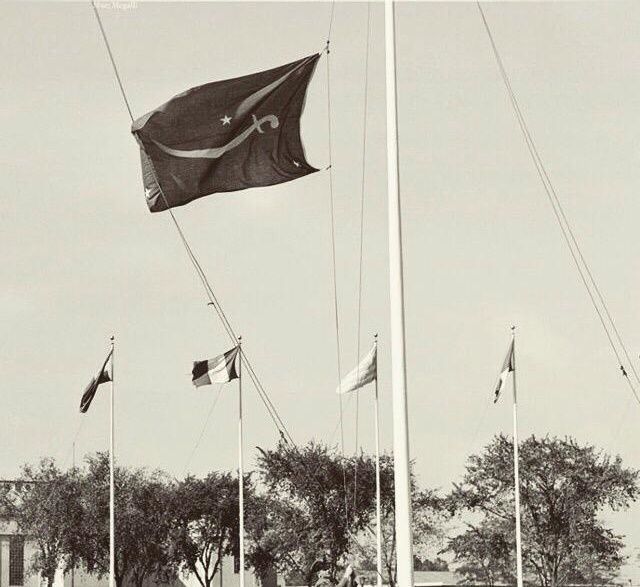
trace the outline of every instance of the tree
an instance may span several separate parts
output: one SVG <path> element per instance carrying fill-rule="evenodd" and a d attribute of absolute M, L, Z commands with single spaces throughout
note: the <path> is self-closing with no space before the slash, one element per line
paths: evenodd
<path fill-rule="evenodd" d="M 94 573 L 101 577 L 109 573 L 109 455 L 105 453 L 97 453 L 86 458 L 86 469 L 83 473 L 82 480 L 81 500 L 83 511 L 82 523 L 76 528 L 79 538 L 77 557 L 89 573 Z M 126 570 L 126 565 L 116 555 L 115 566 L 115 580 L 118 587 L 122 584 Z M 115 492 L 116 500 L 122 487 L 123 470 L 117 466 L 114 472 Z"/>
<path fill-rule="evenodd" d="M 81 523 L 82 511 L 80 500 L 80 486 L 77 470 L 66 473 L 61 472 L 52 459 L 44 458 L 36 466 L 24 465 L 19 481 L 12 487 L 3 486 L 0 500 L 3 516 L 15 521 L 19 532 L 31 538 L 37 547 L 30 565 L 30 571 L 41 575 L 46 581 L 48 587 L 52 587 L 56 571 L 61 565 L 66 568 L 72 564 L 76 536 L 75 529 Z"/>
<path fill-rule="evenodd" d="M 202 587 L 210 587 L 215 576 L 219 570 L 224 556 L 238 554 L 239 534 L 238 493 L 238 480 L 229 473 L 211 472 L 203 480 L 190 476 L 176 485 L 168 512 L 171 523 L 170 538 L 171 557 L 175 565 L 183 571 L 194 575 Z M 250 500 L 253 490 L 249 477 L 245 481 L 245 499 Z"/>
<path fill-rule="evenodd" d="M 284 570 L 300 572 L 301 568 L 309 570 L 315 562 L 322 561 L 313 568 L 323 567 L 328 571 L 332 581 L 336 581 L 340 568 L 346 561 L 352 549 L 351 537 L 363 529 L 370 522 L 372 495 L 369 484 L 358 484 L 357 500 L 354 491 L 354 465 L 356 461 L 363 472 L 365 466 L 362 458 L 352 459 L 343 459 L 325 445 L 313 441 L 300 448 L 281 442 L 276 449 L 269 451 L 260 449 L 258 462 L 259 474 L 267 489 L 289 505 L 286 512 L 295 539 L 295 549 L 289 553 Z M 308 585 L 312 580 L 312 575 L 304 577 Z M 281 528 L 286 524 L 281 521 L 274 523 Z"/>
<path fill-rule="evenodd" d="M 306 579 L 307 570 L 300 566 L 298 553 L 299 547 L 299 533 L 295 530 L 304 527 L 306 519 L 300 510 L 292 505 L 287 501 L 266 495 L 255 495 L 245 505 L 246 558 L 248 563 L 255 571 L 262 582 L 275 570 L 287 572 L 290 578 L 298 578 L 293 584 L 298 584 Z"/>
<path fill-rule="evenodd" d="M 170 521 L 167 515 L 172 486 L 161 472 L 155 472 L 150 474 L 143 470 L 137 470 L 128 475 L 119 500 L 118 519 L 116 536 L 118 540 L 117 546 L 121 560 L 126 553 L 128 574 L 135 587 L 142 587 L 146 578 L 153 578 L 158 582 L 166 583 L 175 576 L 175 566 L 170 556 Z"/>
<path fill-rule="evenodd" d="M 312 442 L 299 449 L 281 442 L 274 451 L 262 451 L 258 463 L 261 479 L 272 494 L 277 494 L 280 502 L 288 505 L 282 513 L 275 515 L 271 521 L 272 532 L 270 542 L 272 561 L 279 570 L 296 573 L 298 579 L 310 584 L 313 577 L 301 569 L 309 569 L 315 561 L 329 571 L 330 578 L 335 582 L 339 574 L 339 568 L 349 562 L 355 563 L 359 569 L 371 569 L 375 572 L 375 507 L 376 501 L 375 458 L 364 454 L 344 459 L 325 445 Z M 414 535 L 416 550 L 420 560 L 427 561 L 439 536 L 442 508 L 434 493 L 418 490 L 413 478 Z M 394 520 L 395 512 L 393 469 L 393 458 L 383 455 L 381 459 L 381 502 L 384 544 L 383 557 L 387 580 L 394 586 L 396 577 Z M 285 549 L 286 556 L 272 556 L 279 548 Z M 282 542 L 275 537 L 281 532 Z M 278 520 L 280 514 L 285 518 Z"/>
<path fill-rule="evenodd" d="M 145 469 L 132 469 L 116 466 L 114 474 L 115 524 L 115 545 L 114 578 L 118 587 L 123 585 L 125 578 L 130 577 L 135 586 L 140 587 L 145 579 L 152 576 L 159 580 L 171 577 L 173 569 L 169 555 L 169 525 L 166 515 L 167 505 L 169 500 L 168 483 L 161 472 L 148 473 Z M 95 573 L 100 577 L 109 573 L 109 456 L 105 452 L 87 458 L 87 468 L 82 481 L 82 503 L 84 514 L 77 528 L 78 543 L 75 547 L 77 555 L 89 572 Z"/>
<path fill-rule="evenodd" d="M 452 538 L 449 543 L 449 550 L 453 552 L 455 556 L 454 562 L 459 564 L 457 571 L 462 574 L 466 583 L 477 584 L 484 584 L 492 586 L 499 582 L 513 585 L 516 581 L 514 571 L 516 567 L 513 545 L 509 538 L 512 528 L 506 528 L 503 520 L 486 519 L 477 525 L 468 524 L 467 531 Z"/>
<path fill-rule="evenodd" d="M 427 559 L 423 561 L 418 558 L 414 555 L 414 571 L 449 571 L 449 566 L 447 562 L 438 556 L 433 560 Z"/>
<path fill-rule="evenodd" d="M 419 489 L 412 469 L 411 471 L 412 529 L 413 537 L 414 567 L 430 570 L 446 569 L 446 563 L 437 557 L 444 540 L 443 531 L 444 523 L 448 516 L 443 502 L 434 491 Z M 397 565 L 395 531 L 395 501 L 393 456 L 380 455 L 381 513 L 383 543 L 382 554 L 384 573 L 383 580 L 392 587 L 396 585 L 397 577 Z M 370 509 L 368 522 L 363 530 L 358 535 L 358 564 L 362 568 L 374 571 L 371 579 L 375 582 L 376 556 L 375 481 L 375 457 L 362 455 L 358 470 L 358 487 L 360 493 L 364 488 Z"/>
<path fill-rule="evenodd" d="M 622 537 L 614 534 L 598 517 L 604 509 L 617 510 L 627 508 L 638 496 L 638 471 L 623 468 L 620 457 L 612 458 L 591 446 L 581 446 L 571 438 L 539 438 L 532 436 L 520 445 L 520 481 L 524 571 L 543 587 L 556 587 L 575 581 L 606 582 L 616 574 L 624 559 Z M 514 550 L 513 459 L 512 441 L 500 434 L 487 446 L 482 454 L 470 457 L 462 483 L 455 487 L 450 497 L 451 507 L 459 511 L 474 512 L 482 516 L 480 526 L 469 525 L 466 534 L 451 541 L 449 547 L 463 565 L 468 579 L 481 572 L 481 566 L 468 553 L 474 541 L 477 547 L 483 547 L 486 555 L 502 561 L 503 547 L 496 533 Z"/>

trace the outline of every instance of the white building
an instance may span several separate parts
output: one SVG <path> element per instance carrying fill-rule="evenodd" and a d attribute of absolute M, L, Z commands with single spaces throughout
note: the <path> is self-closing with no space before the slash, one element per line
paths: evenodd
<path fill-rule="evenodd" d="M 31 562 L 36 551 L 32 541 L 19 533 L 16 523 L 12 520 L 0 519 L 0 587 L 43 587 L 47 583 L 39 575 L 30 572 Z M 99 578 L 95 575 L 87 573 L 80 569 L 64 574 L 60 571 L 56 576 L 54 587 L 108 587 L 108 577 Z M 234 561 L 232 557 L 227 557 L 223 562 L 221 572 L 215 577 L 213 585 L 217 587 L 239 587 L 239 574 L 234 571 Z M 145 581 L 145 587 L 202 587 L 195 576 L 189 575 L 177 579 L 174 583 L 167 585 L 160 585 L 152 580 Z M 252 572 L 247 571 L 245 575 L 245 587 L 278 587 L 275 573 L 271 580 L 262 585 Z M 0 481 L 0 483 L 11 488 L 21 482 L 11 481 Z M 132 587 L 126 580 L 125 587 Z"/>
<path fill-rule="evenodd" d="M 40 587 L 40 580 L 38 576 L 30 576 L 28 572 L 28 562 L 34 554 L 35 550 L 24 537 L 17 533 L 16 524 L 8 521 L 0 520 L 0 587 Z"/>

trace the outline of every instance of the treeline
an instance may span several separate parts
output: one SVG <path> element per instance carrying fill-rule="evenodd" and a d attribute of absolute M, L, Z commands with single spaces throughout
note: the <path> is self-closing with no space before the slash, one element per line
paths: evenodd
<path fill-rule="evenodd" d="M 300 448 L 281 443 L 273 450 L 259 450 L 256 470 L 244 477 L 246 565 L 260 578 L 275 569 L 296 584 L 315 585 L 319 569 L 334 583 L 347 561 L 375 584 L 375 460 L 368 454 L 345 458 L 323 444 L 312 442 Z M 529 437 L 520 447 L 521 491 L 525 573 L 528 583 L 551 587 L 572 583 L 605 583 L 611 581 L 623 563 L 623 537 L 615 535 L 599 518 L 603 510 L 627 508 L 638 496 L 638 472 L 623 467 L 621 461 L 569 439 Z M 238 556 L 238 480 L 234 473 L 212 472 L 202 478 L 173 479 L 161 471 L 115 467 L 115 577 L 118 587 L 126 582 L 142 587 L 143 581 L 168 582 L 182 574 L 192 574 L 203 587 L 211 587 L 225 556 Z M 469 583 L 515 582 L 512 450 L 511 440 L 497 435 L 481 454 L 470 456 L 464 478 L 447 494 L 419 487 L 414 476 L 412 485 L 413 527 L 416 568 L 445 571 L 449 564 Z M 23 469 L 20 482 L 12 488 L 4 487 L 0 500 L 3 515 L 14 520 L 22 533 L 32 538 L 36 549 L 30 571 L 40 573 L 51 587 L 57 568 L 80 568 L 103 577 L 109 571 L 109 456 L 100 453 L 87 458 L 83 466 L 61 471 L 50 458 Z M 393 586 L 396 581 L 394 527 L 393 459 L 387 454 L 381 458 L 381 496 L 384 580 Z"/>

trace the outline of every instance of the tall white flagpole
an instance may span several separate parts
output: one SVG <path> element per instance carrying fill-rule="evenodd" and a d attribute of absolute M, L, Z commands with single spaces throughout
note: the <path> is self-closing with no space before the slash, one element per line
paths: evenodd
<path fill-rule="evenodd" d="M 512 328 L 513 354 L 513 380 L 513 437 L 514 471 L 515 499 L 516 540 L 517 587 L 523 587 L 522 551 L 521 532 L 520 501 L 519 462 L 518 433 L 517 422 L 517 394 L 516 371 L 515 348 L 515 325 Z"/>
<path fill-rule="evenodd" d="M 238 431 L 239 457 L 238 468 L 239 500 L 239 583 L 240 587 L 244 587 L 244 571 L 245 567 L 244 554 L 244 507 L 243 466 L 243 435 L 242 412 L 242 360 L 241 337 L 238 337 L 238 383 L 239 412 Z"/>
<path fill-rule="evenodd" d="M 382 587 L 383 583 L 382 548 L 381 508 L 380 468 L 380 454 L 379 431 L 379 407 L 377 354 L 378 338 L 377 333 L 374 338 L 376 351 L 375 398 L 374 406 L 375 414 L 375 422 L 376 480 L 376 543 L 377 583 L 377 587 Z"/>
<path fill-rule="evenodd" d="M 394 1 L 385 0 L 386 91 L 388 204 L 389 258 L 391 337 L 393 414 L 393 435 L 396 549 L 397 553 L 397 587 L 413 587 L 413 556 L 412 545 L 410 467 L 406 379 L 402 242 L 400 202 L 398 171 L 398 150 L 396 90 Z"/>
<path fill-rule="evenodd" d="M 115 587 L 115 505 L 114 460 L 114 363 L 114 348 L 115 337 L 111 335 L 111 372 L 110 395 L 110 439 L 109 462 L 109 474 L 110 478 L 109 493 L 109 531 L 110 539 L 109 562 L 109 587 Z"/>

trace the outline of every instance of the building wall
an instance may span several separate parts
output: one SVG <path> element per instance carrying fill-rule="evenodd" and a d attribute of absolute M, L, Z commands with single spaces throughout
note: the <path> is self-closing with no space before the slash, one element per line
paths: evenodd
<path fill-rule="evenodd" d="M 40 587 L 40 577 L 29 573 L 29 563 L 35 552 L 34 546 L 14 532 L 0 534 L 0 587 Z M 20 564 L 15 560 L 17 544 L 17 540 L 23 540 L 22 572 L 15 566 Z M 13 568 L 11 559 L 12 551 L 12 542 L 14 543 L 13 550 L 14 557 Z M 4 531 L 8 529 L 5 524 Z"/>
<path fill-rule="evenodd" d="M 95 575 L 88 574 L 81 569 L 77 569 L 73 575 L 69 572 L 65 574 L 63 579 L 59 585 L 53 587 L 108 587 L 108 577 L 99 578 Z M 217 575 L 214 580 L 212 587 L 239 587 L 239 574 L 234 573 L 234 561 L 232 557 L 228 557 L 223 560 L 222 573 Z M 201 587 L 197 579 L 194 575 L 188 575 L 179 578 L 171 584 L 158 584 L 152 579 L 146 580 L 144 587 Z M 248 570 L 245 574 L 245 587 L 276 587 L 276 583 L 261 585 L 256 577 Z M 134 587 L 125 580 L 125 587 Z M 37 587 L 29 585 L 24 587 Z"/>
<path fill-rule="evenodd" d="M 24 550 L 22 562 L 23 568 L 22 582 L 14 584 L 10 581 L 11 572 L 11 542 L 21 537 L 14 522 L 0 519 L 0 587 L 42 587 L 46 584 L 38 575 L 28 572 L 32 559 L 36 551 L 34 543 L 28 540 L 24 540 Z M 54 587 L 108 587 L 109 583 L 108 578 L 87 573 L 81 569 L 76 569 L 73 574 L 69 572 L 65 573 L 59 572 L 56 576 Z M 239 587 L 240 583 L 239 574 L 234 572 L 234 561 L 232 557 L 225 557 L 222 566 L 222 571 L 214 580 L 212 587 Z M 159 585 L 152 580 L 145 581 L 145 587 L 201 587 L 196 577 L 191 574 L 180 578 L 170 585 Z M 270 577 L 263 586 L 251 571 L 245 571 L 245 587 L 277 587 L 276 577 Z M 125 587 L 133 587 L 125 582 Z"/>

